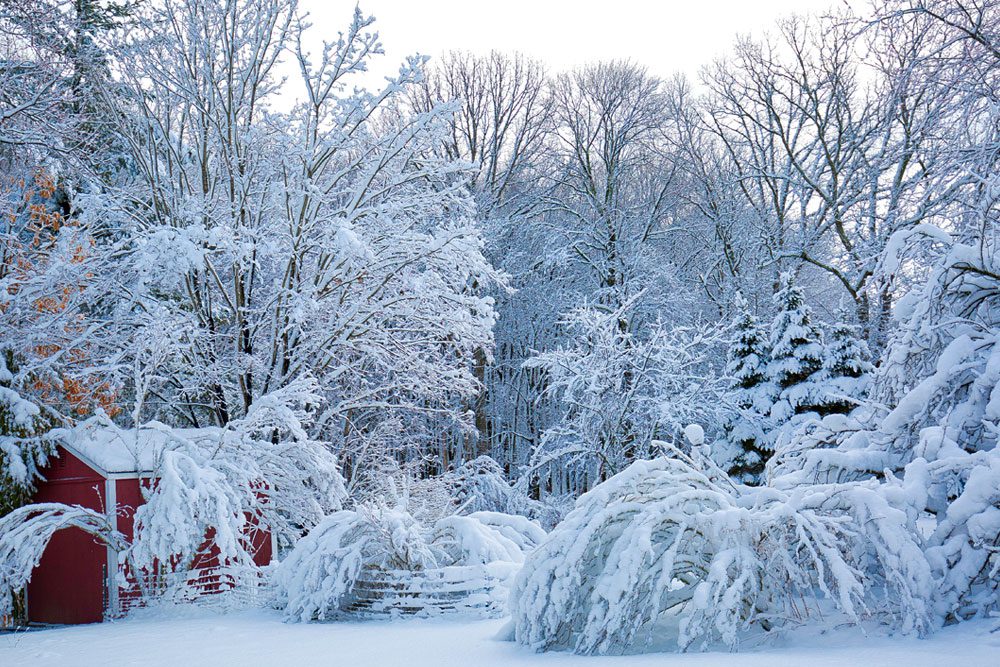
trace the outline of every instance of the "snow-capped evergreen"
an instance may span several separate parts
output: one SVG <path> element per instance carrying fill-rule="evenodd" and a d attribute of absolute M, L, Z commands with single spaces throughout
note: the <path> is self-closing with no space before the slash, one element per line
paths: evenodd
<path fill-rule="evenodd" d="M 769 341 L 770 356 L 767 368 L 768 377 L 777 389 L 777 396 L 770 410 L 772 429 L 767 443 L 772 453 L 803 420 L 803 415 L 811 414 L 822 401 L 818 373 L 822 370 L 824 355 L 822 332 L 812 321 L 812 310 L 805 302 L 803 291 L 795 282 L 792 274 L 786 272 L 779 277 L 779 288 L 773 298 L 777 311 L 771 325 Z"/>
<path fill-rule="evenodd" d="M 41 475 L 40 471 L 54 452 L 53 444 L 46 434 L 56 423 L 52 415 L 36 403 L 17 391 L 13 373 L 9 370 L 7 361 L 12 355 L 7 351 L 0 349 L 0 517 L 27 501 Z"/>
<path fill-rule="evenodd" d="M 821 416 L 836 413 L 847 414 L 861 403 L 867 391 L 873 367 L 869 360 L 870 352 L 857 327 L 843 322 L 839 322 L 830 327 L 826 336 L 824 348 L 823 365 L 815 380 L 818 385 L 817 401 L 814 407 Z"/>
<path fill-rule="evenodd" d="M 725 372 L 732 382 L 728 395 L 733 411 L 725 424 L 726 440 L 729 449 L 727 467 L 732 476 L 746 482 L 754 481 L 763 470 L 769 448 L 767 444 L 770 410 L 776 395 L 775 386 L 770 380 L 768 374 L 769 353 L 767 336 L 744 299 L 739 297 L 736 304 L 738 311 L 734 324 L 735 334 L 728 353 L 728 359 Z"/>
<path fill-rule="evenodd" d="M 778 387 L 779 395 L 771 411 L 773 419 L 783 422 L 811 407 L 813 398 L 809 382 L 814 374 L 822 368 L 824 354 L 821 330 L 812 322 L 811 309 L 806 304 L 802 289 L 795 284 L 793 276 L 786 272 L 781 275 L 774 301 L 777 312 L 772 322 L 769 337 L 770 355 L 767 367 L 768 378 Z"/>

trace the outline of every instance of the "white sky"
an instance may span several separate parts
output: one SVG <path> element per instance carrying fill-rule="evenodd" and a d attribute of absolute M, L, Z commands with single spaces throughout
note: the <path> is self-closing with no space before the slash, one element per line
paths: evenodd
<path fill-rule="evenodd" d="M 834 6 L 847 4 L 843 0 L 545 0 L 361 0 L 362 12 L 373 15 L 387 54 L 373 68 L 373 82 L 394 71 L 405 55 L 419 53 L 433 56 L 455 48 L 484 54 L 492 50 L 519 51 L 542 61 L 553 72 L 590 62 L 612 59 L 630 59 L 648 67 L 651 73 L 665 78 L 680 70 L 696 80 L 699 68 L 725 53 L 740 33 L 758 35 L 771 28 L 776 18 L 793 13 L 822 12 Z M 344 0 L 301 0 L 301 5 L 311 13 L 314 37 L 331 39 L 348 24 L 355 3 Z"/>

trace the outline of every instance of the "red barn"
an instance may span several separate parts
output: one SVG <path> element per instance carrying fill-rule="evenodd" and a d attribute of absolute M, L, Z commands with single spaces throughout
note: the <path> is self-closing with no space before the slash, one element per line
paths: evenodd
<path fill-rule="evenodd" d="M 42 472 L 45 481 L 40 483 L 32 501 L 38 503 L 55 502 L 81 506 L 106 514 L 111 524 L 129 540 L 133 538 L 133 517 L 136 507 L 144 501 L 139 486 L 152 484 L 155 462 L 167 439 L 163 432 L 155 429 L 121 430 L 107 428 L 94 421 L 88 421 L 78 427 L 61 432 L 57 455 Z M 122 613 L 124 599 L 131 594 L 120 588 L 116 579 L 119 554 L 82 530 L 72 527 L 55 532 L 27 586 L 27 617 L 30 622 L 52 624 L 74 624 L 99 622 Z M 271 534 L 260 528 L 249 536 L 256 564 L 265 565 L 271 561 L 274 550 Z M 175 431 L 185 438 L 195 440 L 215 437 L 216 429 L 188 429 Z M 204 561 L 206 569 L 213 565 L 210 555 Z"/>

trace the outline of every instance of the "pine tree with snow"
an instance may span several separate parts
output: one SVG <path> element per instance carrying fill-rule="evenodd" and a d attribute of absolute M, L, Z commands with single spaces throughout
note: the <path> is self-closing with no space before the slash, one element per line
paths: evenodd
<path fill-rule="evenodd" d="M 777 387 L 779 394 L 771 409 L 770 416 L 778 427 L 791 421 L 797 415 L 812 411 L 817 400 L 816 374 L 823 369 L 824 351 L 821 331 L 812 323 L 811 310 L 805 303 L 802 290 L 795 283 L 791 274 L 783 273 L 780 278 L 779 289 L 774 297 L 777 313 L 772 323 L 770 334 L 770 358 L 767 368 L 769 378 Z"/>
<path fill-rule="evenodd" d="M 44 405 L 40 405 L 22 394 L 15 383 L 17 369 L 12 351 L 0 348 L 0 517 L 26 503 L 40 478 L 40 471 L 54 451 L 54 446 L 44 434 L 57 423 Z"/>
<path fill-rule="evenodd" d="M 873 365 L 869 362 L 870 352 L 866 343 L 860 336 L 857 327 L 841 322 L 833 325 L 830 329 L 824 349 L 823 365 L 817 382 L 819 391 L 817 395 L 818 399 L 813 407 L 823 416 L 830 414 L 847 414 L 856 407 L 865 394 L 869 384 L 869 376 L 873 369 Z"/>
<path fill-rule="evenodd" d="M 753 482 L 763 470 L 769 449 L 765 443 L 768 426 L 768 415 L 775 396 L 774 385 L 770 382 L 767 370 L 769 355 L 767 334 L 760 326 L 745 300 L 740 296 L 737 301 L 738 314 L 734 323 L 735 335 L 729 350 L 726 374 L 732 381 L 728 397 L 734 411 L 726 424 L 727 438 L 731 459 L 728 466 L 729 474 L 745 482 Z"/>

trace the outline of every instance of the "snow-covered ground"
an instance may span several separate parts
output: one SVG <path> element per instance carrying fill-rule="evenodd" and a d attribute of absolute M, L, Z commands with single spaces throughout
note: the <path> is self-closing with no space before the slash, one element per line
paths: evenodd
<path fill-rule="evenodd" d="M 801 635 L 735 655 L 729 653 L 651 654 L 622 657 L 584 658 L 568 654 L 536 654 L 521 646 L 496 639 L 505 620 L 409 620 L 377 622 L 306 624 L 284 624 L 276 612 L 255 611 L 226 615 L 202 613 L 180 617 L 139 618 L 108 624 L 52 629 L 0 636 L 0 665 L 7 667 L 24 666 L 153 665 L 331 665 L 337 667 L 453 667 L 563 666 L 572 665 L 634 667 L 653 665 L 752 667 L 851 665 L 855 667 L 882 666 L 916 667 L 950 665 L 961 667 L 997 667 L 1000 663 L 1000 632 L 992 632 L 998 621 L 979 621 L 945 629 L 925 640 L 910 638 L 866 637 L 851 628 L 820 636 Z"/>

